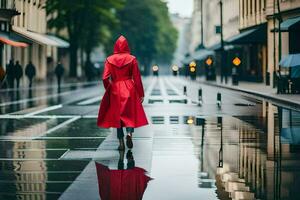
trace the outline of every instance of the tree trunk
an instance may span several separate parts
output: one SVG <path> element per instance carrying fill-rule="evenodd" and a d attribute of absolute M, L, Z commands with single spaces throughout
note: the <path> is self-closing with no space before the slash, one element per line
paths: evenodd
<path fill-rule="evenodd" d="M 69 74 L 70 77 L 77 77 L 77 56 L 78 46 L 75 44 L 71 42 L 70 45 L 70 59 Z"/>

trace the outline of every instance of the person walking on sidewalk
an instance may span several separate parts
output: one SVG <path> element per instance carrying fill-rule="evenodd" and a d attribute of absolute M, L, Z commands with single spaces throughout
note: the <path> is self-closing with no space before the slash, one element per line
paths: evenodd
<path fill-rule="evenodd" d="M 29 82 L 29 88 L 33 87 L 32 86 L 33 78 L 35 77 L 36 73 L 36 69 L 32 62 L 30 60 L 25 69 L 25 73 L 28 78 Z"/>
<path fill-rule="evenodd" d="M 138 66 L 137 59 L 132 55 L 131 55 L 127 40 L 124 36 L 120 36 L 115 43 L 113 55 L 109 56 L 106 60 L 102 77 L 104 87 L 106 91 L 102 99 L 98 114 L 97 126 L 104 128 L 111 128 L 109 127 L 117 128 L 117 136 L 119 140 L 119 145 L 118 150 L 125 150 L 123 126 L 125 127 L 127 132 L 126 141 L 126 145 L 129 149 L 133 148 L 132 137 L 135 128 L 147 125 L 148 123 L 142 104 L 144 97 L 144 91 L 140 73 Z"/>
<path fill-rule="evenodd" d="M 59 61 L 55 69 L 55 73 L 57 78 L 58 89 L 60 89 L 61 81 L 61 79 L 64 73 L 64 68 L 63 66 Z"/>
<path fill-rule="evenodd" d="M 14 64 L 14 60 L 13 62 L 12 58 L 6 66 L 6 76 L 8 83 L 9 88 L 14 88 L 15 71 L 14 68 L 15 70 Z"/>
<path fill-rule="evenodd" d="M 22 67 L 19 63 L 19 61 L 16 61 L 16 63 L 14 67 L 15 69 L 15 76 L 17 84 L 17 89 L 19 89 L 20 84 L 20 80 L 23 75 L 23 71 Z"/>

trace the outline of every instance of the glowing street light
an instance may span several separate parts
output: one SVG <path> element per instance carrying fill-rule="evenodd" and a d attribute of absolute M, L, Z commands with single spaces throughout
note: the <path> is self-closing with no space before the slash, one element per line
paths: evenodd
<path fill-rule="evenodd" d="M 194 124 L 194 120 L 193 117 L 189 117 L 187 120 L 187 124 L 192 125 L 190 124 Z"/>
<path fill-rule="evenodd" d="M 172 67 L 172 71 L 173 71 L 177 72 L 179 69 L 180 68 L 176 65 L 173 65 Z"/>
<path fill-rule="evenodd" d="M 232 62 L 237 68 L 241 63 L 241 61 L 239 57 L 235 57 L 232 61 Z"/>
<path fill-rule="evenodd" d="M 153 74 L 154 76 L 158 76 L 159 67 L 156 65 L 155 64 L 152 68 Z"/>
<path fill-rule="evenodd" d="M 213 62 L 212 58 L 210 57 L 208 57 L 205 62 L 207 66 L 211 66 Z"/>

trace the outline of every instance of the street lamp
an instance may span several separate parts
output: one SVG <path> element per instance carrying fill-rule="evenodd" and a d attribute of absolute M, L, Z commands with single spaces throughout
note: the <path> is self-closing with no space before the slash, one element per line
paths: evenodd
<path fill-rule="evenodd" d="M 206 80 L 215 80 L 215 71 L 213 67 L 212 66 L 214 61 L 213 60 L 211 56 L 209 56 L 205 61 L 205 66 Z"/>
<path fill-rule="evenodd" d="M 172 71 L 174 76 L 177 76 L 179 68 L 177 65 L 173 65 L 172 67 Z"/>
<path fill-rule="evenodd" d="M 156 65 L 155 64 L 152 68 L 153 74 L 154 76 L 158 76 L 159 67 Z"/>
<path fill-rule="evenodd" d="M 223 84 L 223 78 L 225 78 L 225 84 L 227 84 L 227 71 L 225 63 L 224 48 L 223 30 L 223 1 L 221 0 L 219 1 L 220 7 L 220 36 L 221 42 L 220 40 L 221 46 L 220 52 L 221 54 L 221 81 Z"/>
<path fill-rule="evenodd" d="M 232 84 L 234 85 L 238 85 L 238 74 L 237 69 L 240 65 L 241 64 L 241 60 L 237 55 L 232 61 L 233 65 L 234 65 L 232 69 Z"/>
<path fill-rule="evenodd" d="M 193 61 L 189 64 L 190 76 L 192 80 L 195 80 L 196 78 L 196 67 L 197 65 L 195 61 Z"/>

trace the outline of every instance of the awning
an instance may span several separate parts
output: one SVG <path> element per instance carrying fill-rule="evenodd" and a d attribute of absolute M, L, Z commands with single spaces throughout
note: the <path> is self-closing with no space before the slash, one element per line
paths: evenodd
<path fill-rule="evenodd" d="M 0 42 L 2 43 L 16 47 L 26 47 L 29 45 L 27 44 L 26 43 L 17 41 L 10 37 L 9 35 L 4 33 L 0 33 Z"/>
<path fill-rule="evenodd" d="M 267 30 L 265 26 L 261 26 L 263 27 L 255 28 L 241 32 L 241 33 L 230 38 L 226 40 L 226 43 L 231 44 L 251 44 L 255 43 L 258 44 L 262 43 L 266 43 L 267 39 Z"/>
<path fill-rule="evenodd" d="M 193 59 L 192 56 L 188 56 L 186 58 L 185 56 L 185 60 L 184 58 L 182 62 L 184 65 L 188 65 L 191 61 L 192 63 Z"/>
<path fill-rule="evenodd" d="M 192 56 L 194 60 L 203 60 L 207 58 L 208 56 L 213 55 L 214 55 L 214 51 L 209 50 L 205 49 L 202 49 L 197 51 L 192 55 L 194 56 Z"/>
<path fill-rule="evenodd" d="M 213 51 L 217 51 L 221 50 L 221 43 L 219 43 L 221 42 L 217 43 L 209 47 L 208 49 Z"/>
<path fill-rule="evenodd" d="M 283 57 L 280 61 L 279 64 L 281 67 L 293 68 L 294 67 L 300 67 L 300 54 L 289 54 L 284 56 Z"/>
<path fill-rule="evenodd" d="M 68 48 L 70 46 L 69 42 L 66 41 L 56 36 L 52 35 L 49 35 L 48 33 L 47 37 L 52 40 L 56 41 L 59 45 L 58 47 L 64 48 Z"/>
<path fill-rule="evenodd" d="M 13 26 L 12 29 L 14 32 L 36 43 L 43 45 L 55 46 L 59 46 L 60 44 L 57 42 L 47 37 L 47 35 L 39 33 L 29 31 L 25 29 Z"/>
<path fill-rule="evenodd" d="M 297 24 L 300 24 L 300 16 L 298 17 L 296 17 L 288 19 L 284 21 L 280 24 L 280 27 L 281 31 L 290 31 L 288 30 Z"/>

